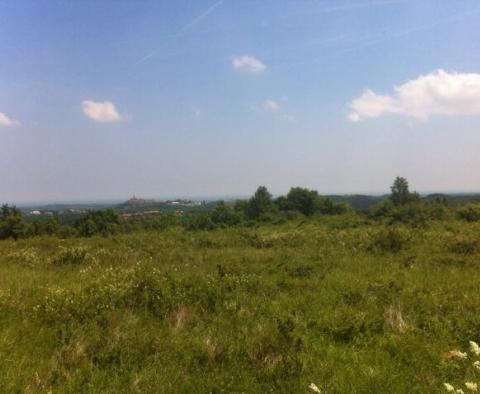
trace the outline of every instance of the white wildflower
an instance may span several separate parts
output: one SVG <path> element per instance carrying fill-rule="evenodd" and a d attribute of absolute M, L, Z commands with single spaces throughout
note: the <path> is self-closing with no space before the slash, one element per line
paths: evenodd
<path fill-rule="evenodd" d="M 320 389 L 313 383 L 312 382 L 309 386 L 309 389 L 313 392 L 317 393 L 321 393 Z"/>
<path fill-rule="evenodd" d="M 457 394 L 464 394 L 464 391 L 462 389 L 458 389 L 454 392 Z"/>
<path fill-rule="evenodd" d="M 473 341 L 469 341 L 470 347 L 470 351 L 474 354 L 476 355 L 480 355 L 480 348 L 479 344 Z"/>
<path fill-rule="evenodd" d="M 473 392 L 477 392 L 478 390 L 478 388 L 477 383 L 471 382 L 466 382 L 465 385 L 467 389 Z"/>
<path fill-rule="evenodd" d="M 456 349 L 454 349 L 447 353 L 447 356 L 450 358 L 466 359 L 468 356 L 466 352 L 461 352 L 460 350 Z"/>
<path fill-rule="evenodd" d="M 443 384 L 447 392 L 454 392 L 455 390 L 454 386 L 452 386 L 452 385 L 448 383 L 445 383 Z"/>
<path fill-rule="evenodd" d="M 480 370 L 480 361 L 475 361 L 473 364 L 473 365 L 476 369 Z"/>

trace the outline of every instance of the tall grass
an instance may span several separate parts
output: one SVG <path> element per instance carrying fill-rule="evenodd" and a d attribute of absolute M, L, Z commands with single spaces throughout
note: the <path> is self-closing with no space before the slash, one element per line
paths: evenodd
<path fill-rule="evenodd" d="M 393 225 L 386 227 L 346 216 L 195 232 L 172 227 L 162 232 L 139 232 L 108 237 L 61 240 L 49 237 L 0 242 L 0 392 L 104 393 L 308 392 L 310 383 L 325 393 L 427 393 L 444 391 L 443 382 L 462 382 L 458 361 L 444 357 L 445 353 L 480 337 L 479 257 L 480 224 L 455 221 L 436 222 L 420 228 Z"/>

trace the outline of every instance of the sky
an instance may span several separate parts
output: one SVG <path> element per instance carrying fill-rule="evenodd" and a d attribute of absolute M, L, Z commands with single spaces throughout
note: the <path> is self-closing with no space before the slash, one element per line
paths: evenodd
<path fill-rule="evenodd" d="M 285 194 L 292 185 L 317 189 L 321 193 L 386 193 L 395 176 L 405 176 L 416 191 L 480 191 L 480 3 L 476 0 L 266 0 L 92 1 L 0 0 L 0 202 L 59 201 L 127 198 L 134 195 L 146 198 L 251 195 L 259 185 L 265 185 L 273 194 Z"/>

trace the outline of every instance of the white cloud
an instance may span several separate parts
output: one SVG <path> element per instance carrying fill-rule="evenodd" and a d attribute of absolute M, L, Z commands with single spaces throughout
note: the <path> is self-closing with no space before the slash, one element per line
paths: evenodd
<path fill-rule="evenodd" d="M 368 118 L 376 118 L 386 114 L 401 114 L 405 116 L 422 120 L 427 120 L 433 115 L 444 115 L 448 116 L 461 115 L 480 115 L 480 73 L 450 73 L 443 70 L 438 70 L 429 74 L 421 76 L 415 79 L 394 87 L 394 93 L 390 95 L 379 95 L 370 90 L 366 90 L 362 95 L 352 101 L 349 106 L 351 111 L 348 115 L 348 119 L 354 123 Z"/>
<path fill-rule="evenodd" d="M 388 96 L 379 95 L 370 90 L 366 90 L 362 95 L 351 102 L 350 107 L 352 111 L 348 116 L 349 121 L 357 122 L 365 118 L 374 118 L 386 113 L 395 113 L 402 112 L 393 98 Z"/>
<path fill-rule="evenodd" d="M 0 127 L 15 127 L 20 125 L 20 122 L 14 119 L 9 118 L 7 115 L 1 112 L 0 113 Z"/>
<path fill-rule="evenodd" d="M 263 105 L 265 109 L 272 111 L 278 111 L 279 107 L 279 105 L 276 101 L 272 100 L 268 99 L 270 100 L 266 100 Z"/>
<path fill-rule="evenodd" d="M 97 122 L 101 122 L 105 123 L 112 122 L 117 122 L 123 119 L 118 112 L 114 104 L 110 101 L 98 102 L 87 100 L 82 101 L 82 109 L 85 115 L 91 119 Z"/>
<path fill-rule="evenodd" d="M 233 58 L 232 63 L 233 67 L 238 70 L 241 70 L 256 74 L 263 72 L 267 68 L 266 65 L 259 60 L 252 56 L 244 55 L 242 56 L 238 56 Z"/>

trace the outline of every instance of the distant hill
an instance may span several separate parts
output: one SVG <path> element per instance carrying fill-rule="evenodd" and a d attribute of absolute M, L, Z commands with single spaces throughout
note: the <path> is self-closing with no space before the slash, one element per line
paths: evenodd
<path fill-rule="evenodd" d="M 388 194 L 376 196 L 355 194 L 356 195 L 331 195 L 325 196 L 336 202 L 341 202 L 346 203 L 356 210 L 361 211 L 365 211 L 371 206 L 382 200 L 386 199 L 390 196 Z M 433 194 L 422 195 L 422 199 L 426 201 L 434 201 L 440 199 L 445 199 L 448 203 L 453 205 L 471 202 L 480 202 L 480 193 L 431 193 Z"/>
<path fill-rule="evenodd" d="M 159 201 L 151 199 L 146 199 L 134 197 L 125 202 L 114 206 L 113 207 L 116 211 L 123 214 L 128 213 L 150 212 L 151 213 L 158 212 L 156 213 L 165 212 L 176 212 L 180 211 L 184 212 L 199 211 L 207 211 L 213 209 L 217 205 L 217 201 L 208 201 L 210 202 L 202 201 L 203 202 L 180 199 L 175 200 Z"/>
<path fill-rule="evenodd" d="M 56 213 L 63 216 L 83 214 L 85 211 L 112 208 L 121 213 L 152 211 L 167 212 L 184 211 L 182 212 L 204 211 L 213 210 L 221 199 L 205 201 L 195 201 L 184 199 L 175 199 L 163 201 L 151 199 L 139 198 L 134 196 L 126 201 L 119 203 L 109 202 L 111 203 L 71 203 L 35 204 L 22 206 L 21 209 L 25 214 L 32 216 L 32 211 L 40 211 L 43 215 L 49 213 Z M 348 204 L 354 209 L 358 211 L 364 211 L 378 202 L 388 198 L 388 194 L 380 195 L 349 194 L 343 195 L 336 194 L 324 196 L 335 202 Z M 454 205 L 472 202 L 480 202 L 480 193 L 432 193 L 421 196 L 426 201 L 434 201 L 440 199 L 445 199 L 450 204 Z"/>
<path fill-rule="evenodd" d="M 151 205 L 156 203 L 156 200 L 152 199 L 150 199 L 138 198 L 134 196 L 128 200 L 123 204 L 127 205 L 131 205 L 138 206 L 147 205 Z"/>
<path fill-rule="evenodd" d="M 457 204 L 469 202 L 480 202 L 480 193 L 453 193 L 449 194 L 437 193 L 433 193 L 423 196 L 422 198 L 427 201 L 433 201 L 439 199 L 445 198 L 449 203 L 453 204 Z"/>

